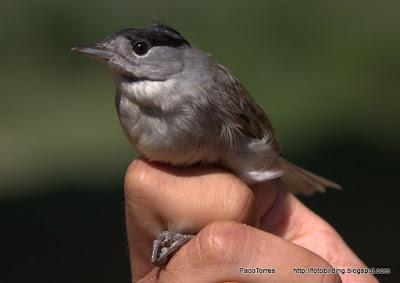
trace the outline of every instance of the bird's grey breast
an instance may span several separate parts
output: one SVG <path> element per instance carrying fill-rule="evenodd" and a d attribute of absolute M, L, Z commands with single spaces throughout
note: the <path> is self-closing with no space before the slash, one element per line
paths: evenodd
<path fill-rule="evenodd" d="M 172 93 L 179 90 L 172 87 L 173 82 L 151 82 L 147 82 L 121 85 L 117 93 L 116 104 L 120 120 L 122 127 L 132 146 L 140 153 L 150 159 L 180 165 L 192 164 L 198 162 L 206 162 L 215 163 L 219 158 L 217 151 L 207 137 L 197 132 L 201 126 L 203 117 L 193 110 L 192 105 L 188 103 L 174 101 L 172 100 L 182 98 L 182 94 Z M 167 103 L 173 103 L 170 108 Z"/>

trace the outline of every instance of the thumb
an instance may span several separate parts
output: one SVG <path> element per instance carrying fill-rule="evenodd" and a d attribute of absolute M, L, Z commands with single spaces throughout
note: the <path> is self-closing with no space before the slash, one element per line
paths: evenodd
<path fill-rule="evenodd" d="M 191 241 L 180 249 L 165 268 L 158 273 L 161 282 L 265 282 L 269 281 L 288 282 L 340 282 L 340 276 L 333 274 L 297 274 L 293 268 L 305 268 L 309 267 L 324 268 L 332 268 L 325 260 L 310 251 L 278 237 L 247 225 L 234 222 L 215 222 L 206 227 Z M 155 269 L 139 282 L 152 282 L 156 280 L 157 272 Z"/>

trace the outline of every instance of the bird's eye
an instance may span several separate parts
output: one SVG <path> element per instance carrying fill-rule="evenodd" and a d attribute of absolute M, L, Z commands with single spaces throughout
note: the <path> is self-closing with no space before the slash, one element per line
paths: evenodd
<path fill-rule="evenodd" d="M 149 47 L 147 43 L 143 42 L 138 42 L 133 45 L 133 51 L 138 55 L 143 55 L 148 51 Z"/>

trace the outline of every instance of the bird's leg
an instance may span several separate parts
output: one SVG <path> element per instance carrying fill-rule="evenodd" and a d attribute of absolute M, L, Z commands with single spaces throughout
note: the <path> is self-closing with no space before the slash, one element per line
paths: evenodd
<path fill-rule="evenodd" d="M 194 235 L 183 234 L 175 232 L 167 231 L 163 231 L 158 237 L 157 239 L 153 241 L 153 248 L 152 253 L 151 260 L 153 264 L 160 267 L 164 267 L 167 263 L 169 259 L 170 255 L 171 255 L 182 247 L 186 243 L 194 237 Z"/>

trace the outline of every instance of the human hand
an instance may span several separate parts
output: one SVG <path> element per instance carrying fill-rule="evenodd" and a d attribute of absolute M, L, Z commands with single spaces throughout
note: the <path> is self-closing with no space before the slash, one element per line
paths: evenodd
<path fill-rule="evenodd" d="M 332 227 L 302 204 L 296 197 L 284 190 L 282 183 L 278 180 L 255 185 L 251 189 L 230 173 L 216 167 L 198 167 L 178 168 L 136 159 L 129 167 L 125 180 L 126 220 L 133 281 L 154 282 L 157 278 L 163 282 L 269 282 L 341 282 L 378 282 L 372 275 L 337 274 L 298 274 L 292 269 L 309 267 L 322 268 L 362 268 L 366 265 L 356 256 Z M 198 233 L 196 237 L 181 248 L 171 259 L 163 271 L 154 267 L 150 261 L 152 242 L 160 232 L 171 226 L 181 232 L 192 234 Z M 273 274 L 240 273 L 240 268 L 268 268 L 276 270 Z"/>

